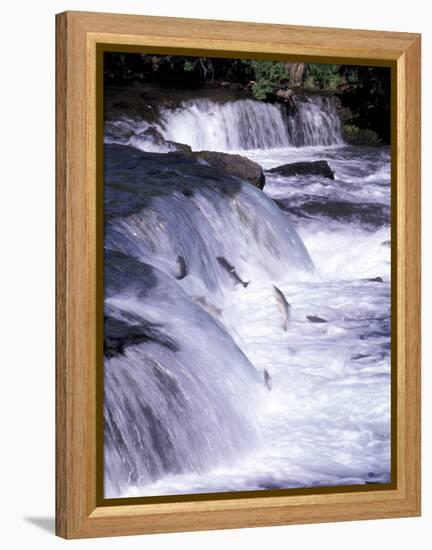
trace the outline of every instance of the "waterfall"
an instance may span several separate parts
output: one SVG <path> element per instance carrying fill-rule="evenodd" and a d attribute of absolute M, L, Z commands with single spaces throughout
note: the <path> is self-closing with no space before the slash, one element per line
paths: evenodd
<path fill-rule="evenodd" d="M 318 96 L 294 96 L 293 100 L 295 107 L 291 115 L 287 117 L 287 127 L 290 143 L 296 146 L 305 146 L 328 145 L 342 144 L 341 125 L 340 119 L 336 111 L 334 100 L 330 98 L 316 95 Z"/>
<path fill-rule="evenodd" d="M 319 145 L 331 145 L 342 144 L 341 125 L 334 99 L 317 95 L 309 96 L 293 96 L 291 107 L 278 103 L 274 104 L 250 99 L 243 99 L 225 102 L 219 102 L 207 99 L 196 99 L 183 102 L 179 108 L 161 108 L 158 122 L 154 124 L 166 140 L 190 145 L 193 150 L 231 151 Z M 109 122 L 106 126 L 105 142 L 126 144 L 148 152 L 168 152 L 174 148 L 168 143 L 157 145 L 141 133 L 151 125 L 143 120 L 128 119 Z"/>
<path fill-rule="evenodd" d="M 108 145 L 106 149 L 105 178 L 105 330 L 106 351 L 105 366 L 105 495 L 110 498 L 126 493 L 129 487 L 140 487 L 169 474 L 205 471 L 221 463 L 225 465 L 256 445 L 260 437 L 256 418 L 263 389 L 262 378 L 240 349 L 224 319 L 225 302 L 233 292 L 246 292 L 218 258 L 223 258 L 234 266 L 238 277 L 252 285 L 312 270 L 313 266 L 305 247 L 288 219 L 270 198 L 253 186 L 221 173 L 190 158 L 142 152 L 126 146 Z M 181 256 L 187 276 L 180 275 L 177 261 Z"/>
<path fill-rule="evenodd" d="M 115 218 L 108 223 L 105 239 L 105 246 L 148 262 L 173 276 L 178 270 L 176 263 L 178 255 L 184 258 L 190 275 L 182 284 L 187 287 L 193 283 L 199 287 L 190 289 L 191 292 L 223 293 L 226 287 L 232 287 L 231 277 L 216 259 L 222 257 L 235 264 L 237 272 L 245 280 L 280 276 L 312 269 L 312 263 L 302 242 L 289 220 L 271 198 L 254 186 L 222 173 L 216 173 L 212 167 L 203 165 L 191 158 L 180 159 L 176 156 L 142 153 L 127 147 L 109 146 L 109 159 L 106 165 L 106 214 L 109 220 L 111 200 L 126 202 L 131 192 L 134 199 L 119 218 L 118 209 L 114 210 Z M 127 176 L 127 185 L 123 182 Z"/>
<path fill-rule="evenodd" d="M 210 468 L 234 459 L 241 453 L 254 447 L 259 437 L 254 411 L 263 389 L 257 372 L 220 323 L 186 295 L 174 279 L 153 267 L 133 260 L 128 256 L 108 251 L 105 259 L 108 276 L 105 317 L 126 335 L 141 334 L 141 343 L 127 347 L 123 353 L 105 359 L 104 407 L 105 427 L 105 496 L 109 498 L 123 494 L 130 487 L 147 484 L 167 474 L 190 472 L 203 472 Z M 122 279 L 122 271 L 127 265 L 127 286 Z"/>
<path fill-rule="evenodd" d="M 205 99 L 197 99 L 183 103 L 181 107 L 173 110 L 163 110 L 161 114 L 160 127 L 165 137 L 169 140 L 189 144 L 193 150 L 214 150 L 221 151 L 276 148 L 290 146 L 329 145 L 342 143 L 340 119 L 336 111 L 334 102 L 330 98 L 318 96 L 303 96 L 294 98 L 295 109 L 289 109 L 289 115 L 284 105 L 267 103 L 250 99 L 219 103 Z"/>
<path fill-rule="evenodd" d="M 161 127 L 166 138 L 170 140 L 189 144 L 193 150 L 211 150 L 224 151 L 245 149 L 271 148 L 290 145 L 286 123 L 281 105 L 275 105 L 248 99 L 219 103 L 205 99 L 196 99 L 184 103 L 180 108 L 173 110 L 164 110 L 161 115 Z"/>
<path fill-rule="evenodd" d="M 126 117 L 105 123 L 105 320 L 104 339 L 105 357 L 104 410 L 105 432 L 104 461 L 105 497 L 123 496 L 171 476 L 204 472 L 236 461 L 259 445 L 261 434 L 257 418 L 263 399 L 263 372 L 256 369 L 243 352 L 242 344 L 230 306 L 233 293 L 245 293 L 261 286 L 268 288 L 276 281 L 296 280 L 314 269 L 305 246 L 288 218 L 269 196 L 253 186 L 199 162 L 193 156 L 164 154 L 173 150 L 172 142 L 185 143 L 198 150 L 247 150 L 318 144 L 328 139 L 338 142 L 340 129 L 333 103 L 327 99 L 313 96 L 299 99 L 290 115 L 286 106 L 245 99 L 222 103 L 204 99 L 185 101 L 180 107 L 162 109 L 156 122 Z"/>
<path fill-rule="evenodd" d="M 390 467 L 390 327 L 390 152 L 382 148 L 326 147 L 343 143 L 336 99 L 321 94 L 292 95 L 288 103 L 268 103 L 224 95 L 216 89 L 217 99 L 190 99 L 190 91 L 142 109 L 122 108 L 105 121 L 104 177 L 104 498 L 205 493 L 389 482 Z M 285 177 L 268 173 L 264 191 L 209 164 L 174 142 L 189 144 L 192 148 L 239 152 L 266 169 L 297 161 L 328 160 L 337 177 L 333 181 L 317 176 Z"/>

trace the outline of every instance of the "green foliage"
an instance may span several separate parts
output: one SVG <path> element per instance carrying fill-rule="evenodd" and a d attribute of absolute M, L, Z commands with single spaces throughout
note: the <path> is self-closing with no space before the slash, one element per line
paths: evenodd
<path fill-rule="evenodd" d="M 289 81 L 290 76 L 283 62 L 275 61 L 251 61 L 250 64 L 254 71 L 257 80 L 263 80 L 280 84 L 284 81 Z"/>
<path fill-rule="evenodd" d="M 234 89 L 250 90 L 256 100 L 276 100 L 274 94 L 280 89 L 285 89 L 290 85 L 316 90 L 335 91 L 340 100 L 342 108 L 347 114 L 343 119 L 350 127 L 374 131 L 383 142 L 390 143 L 390 68 L 378 67 L 326 64 L 305 64 L 297 78 L 291 78 L 290 64 L 279 61 L 254 60 L 168 55 L 138 54 L 125 54 L 106 51 L 104 59 L 104 74 L 106 83 L 119 83 L 136 80 L 143 82 L 171 85 L 182 87 L 197 86 L 211 82 L 229 84 Z M 361 135 L 353 129 L 347 129 L 348 134 L 352 140 L 373 140 L 371 135 Z"/>
<path fill-rule="evenodd" d="M 268 82 L 264 81 L 257 81 L 252 84 L 252 92 L 255 98 L 256 99 L 261 100 L 265 100 L 268 94 L 273 90 L 273 86 Z"/>
<path fill-rule="evenodd" d="M 340 65 L 324 64 L 309 64 L 307 67 L 307 76 L 305 82 L 305 87 L 334 90 L 342 83 L 342 77 L 340 73 Z"/>
<path fill-rule="evenodd" d="M 303 85 L 305 88 L 312 89 L 316 88 L 316 85 L 314 77 L 312 75 L 308 75 L 305 79 Z"/>
<path fill-rule="evenodd" d="M 213 80 L 214 76 L 214 70 L 212 60 L 209 58 L 190 58 L 184 57 L 183 71 L 187 73 L 196 73 L 196 76 L 205 80 Z"/>
<path fill-rule="evenodd" d="M 196 65 L 196 62 L 186 59 L 184 65 L 184 70 L 187 72 L 191 72 L 195 69 Z"/>
<path fill-rule="evenodd" d="M 360 128 L 356 126 L 349 124 L 345 124 L 342 128 L 342 132 L 344 140 L 348 143 L 355 145 L 363 145 L 376 146 L 382 143 L 376 132 L 370 129 Z"/>
<path fill-rule="evenodd" d="M 286 68 L 284 63 L 277 61 L 244 61 L 243 63 L 251 68 L 253 72 L 254 78 L 252 86 L 252 92 L 255 98 L 261 100 L 266 99 L 267 94 L 271 93 L 277 88 L 289 82 L 290 76 Z"/>

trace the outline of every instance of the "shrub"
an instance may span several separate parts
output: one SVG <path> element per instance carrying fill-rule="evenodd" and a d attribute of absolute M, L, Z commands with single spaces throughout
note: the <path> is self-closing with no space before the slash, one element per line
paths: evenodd
<path fill-rule="evenodd" d="M 255 98 L 261 100 L 265 99 L 268 94 L 273 92 L 275 88 L 277 88 L 289 82 L 290 76 L 283 62 L 273 61 L 245 61 L 244 63 L 249 65 L 254 73 L 254 82 L 252 86 L 252 91 Z"/>
<path fill-rule="evenodd" d="M 307 76 L 305 82 L 305 86 L 315 88 L 335 90 L 342 82 L 342 78 L 340 74 L 340 65 L 324 64 L 309 64 L 307 67 Z"/>
<path fill-rule="evenodd" d="M 363 145 L 376 146 L 381 144 L 382 142 L 376 132 L 372 130 L 365 128 L 360 128 L 356 126 L 349 124 L 345 124 L 342 128 L 342 134 L 345 141 L 353 145 Z"/>

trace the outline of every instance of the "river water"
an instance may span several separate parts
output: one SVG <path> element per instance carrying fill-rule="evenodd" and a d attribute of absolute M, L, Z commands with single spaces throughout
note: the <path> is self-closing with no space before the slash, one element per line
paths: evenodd
<path fill-rule="evenodd" d="M 376 483 L 387 483 L 390 478 L 390 150 L 386 147 L 354 147 L 343 144 L 338 115 L 329 97 L 299 98 L 295 113 L 288 116 L 281 107 L 251 100 L 220 102 L 199 98 L 160 112 L 157 128 L 168 139 L 191 145 L 194 150 L 206 149 L 241 153 L 267 169 L 287 163 L 308 160 L 327 160 L 336 177 L 332 180 L 316 176 L 283 177 L 267 171 L 264 191 L 193 159 L 157 146 L 141 134 L 150 124 L 143 119 L 126 115 L 105 124 L 105 334 L 110 343 L 105 359 L 105 497 L 162 495 Z M 282 292 L 290 305 L 287 331 L 277 305 L 274 285 Z M 238 284 L 219 259 L 224 257 L 244 284 Z"/>

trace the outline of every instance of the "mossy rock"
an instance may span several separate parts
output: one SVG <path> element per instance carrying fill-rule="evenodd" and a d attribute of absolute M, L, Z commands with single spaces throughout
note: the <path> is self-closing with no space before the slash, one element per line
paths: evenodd
<path fill-rule="evenodd" d="M 323 178 L 334 179 L 334 173 L 327 162 L 323 160 L 318 161 L 307 161 L 287 164 L 275 167 L 267 171 L 269 172 L 278 174 L 286 177 L 293 176 L 311 175 L 325 177 Z"/>
<path fill-rule="evenodd" d="M 382 143 L 377 133 L 372 130 L 358 127 L 353 125 L 347 124 L 342 126 L 342 135 L 345 142 L 354 145 L 358 145 L 377 146 Z"/>

